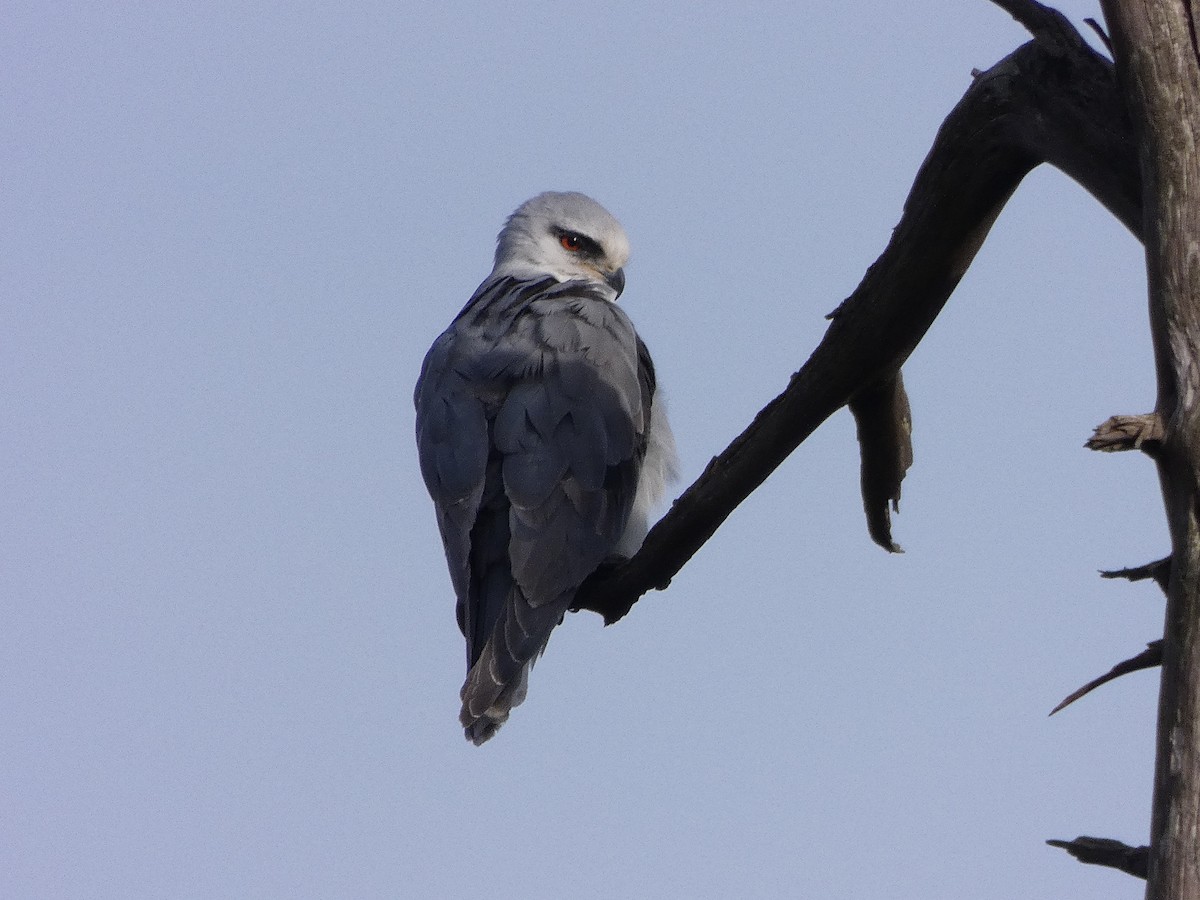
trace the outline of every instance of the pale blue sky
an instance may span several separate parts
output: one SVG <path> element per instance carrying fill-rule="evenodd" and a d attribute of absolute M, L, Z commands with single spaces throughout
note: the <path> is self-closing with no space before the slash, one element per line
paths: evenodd
<path fill-rule="evenodd" d="M 1091 455 L 1080 446 L 1095 423 L 1154 403 L 1140 248 L 1088 195 L 1053 170 L 1030 175 L 905 373 L 914 408 L 916 456 L 895 530 L 908 553 L 892 557 L 870 544 L 861 515 L 852 421 L 840 412 L 741 508 L 664 593 L 648 596 L 615 628 L 575 615 L 556 632 L 523 706 L 483 749 L 464 742 L 456 718 L 464 658 L 447 573 L 413 450 L 411 392 L 423 353 L 489 269 L 496 231 L 516 204 L 544 188 L 587 191 L 623 221 L 634 249 L 623 303 L 656 356 L 689 483 L 787 380 L 886 241 L 935 130 L 971 79 L 1026 39 L 1020 27 L 985 0 L 899 3 L 849 3 L 552 4 L 9 4 L 0 37 L 0 417 L 0 896 L 37 898 L 889 898 L 1140 898 L 1136 879 L 1074 862 L 1042 841 L 1088 833 L 1140 843 L 1147 837 L 1157 676 L 1137 673 L 1047 720 L 1058 699 L 1160 634 L 1162 605 L 1154 587 L 1100 581 L 1095 570 L 1150 561 L 1168 550 L 1152 464 L 1140 457 Z M 1059 4 L 1078 23 L 1099 8 L 1082 0 Z"/>

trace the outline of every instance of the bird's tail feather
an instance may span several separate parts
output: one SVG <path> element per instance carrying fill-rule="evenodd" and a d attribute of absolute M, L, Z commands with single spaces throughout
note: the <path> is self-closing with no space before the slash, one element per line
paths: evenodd
<path fill-rule="evenodd" d="M 530 668 L 543 650 L 551 632 L 562 620 L 571 599 L 568 594 L 555 601 L 534 606 L 529 603 L 518 587 L 513 585 L 505 614 L 497 620 L 491 635 L 478 659 L 469 671 L 461 692 L 462 706 L 460 717 L 467 739 L 478 745 L 489 739 L 507 719 L 511 710 L 525 699 Z"/>

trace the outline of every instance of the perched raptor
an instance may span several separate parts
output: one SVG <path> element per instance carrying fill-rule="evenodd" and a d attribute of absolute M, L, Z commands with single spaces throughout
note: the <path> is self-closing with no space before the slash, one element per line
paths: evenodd
<path fill-rule="evenodd" d="M 529 672 L 583 581 L 607 559 L 633 555 L 646 535 L 649 511 L 675 473 L 674 444 L 656 388 L 655 372 L 647 349 L 616 302 L 623 288 L 629 244 L 620 224 L 600 205 L 582 194 L 547 192 L 526 201 L 510 217 L 499 235 L 493 270 L 427 354 L 415 392 L 417 442 L 422 474 L 433 500 L 457 601 L 457 622 L 466 639 L 468 672 L 462 691 L 461 721 L 468 739 L 479 745 L 491 737 L 525 696 Z"/>

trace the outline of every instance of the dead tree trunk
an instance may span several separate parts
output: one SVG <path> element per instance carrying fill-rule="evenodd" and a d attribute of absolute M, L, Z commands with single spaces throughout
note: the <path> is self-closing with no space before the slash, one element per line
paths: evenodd
<path fill-rule="evenodd" d="M 1200 50 L 1197 45 L 1197 12 L 1191 0 L 1104 0 L 1103 6 L 1112 34 L 1119 78 L 1138 142 L 1143 194 L 1143 229 L 1158 383 L 1156 410 L 1163 429 L 1163 440 L 1156 456 L 1173 549 L 1164 634 L 1147 898 L 1154 900 L 1200 898 L 1200 489 L 1200 159 L 1197 155 L 1200 124 Z"/>

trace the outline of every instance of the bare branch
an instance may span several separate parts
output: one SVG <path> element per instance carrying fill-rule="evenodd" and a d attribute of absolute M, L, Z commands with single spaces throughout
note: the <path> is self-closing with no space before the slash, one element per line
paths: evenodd
<path fill-rule="evenodd" d="M 1089 449 L 1105 452 L 1115 452 L 1131 450 L 1142 450 L 1152 456 L 1159 451 L 1164 435 L 1162 420 L 1156 412 L 1151 414 L 1112 416 L 1096 428 L 1092 436 L 1084 445 Z"/>
<path fill-rule="evenodd" d="M 1081 836 L 1072 841 L 1046 840 L 1046 844 L 1066 850 L 1081 863 L 1101 865 L 1113 868 L 1142 879 L 1147 879 L 1149 850 L 1147 846 L 1133 847 L 1112 839 Z"/>
<path fill-rule="evenodd" d="M 1121 578 L 1131 581 L 1138 581 L 1152 578 L 1164 593 L 1168 591 L 1171 569 L 1172 557 L 1168 556 L 1164 558 L 1142 566 L 1115 570 L 1104 570 L 1100 572 L 1101 577 L 1110 579 Z"/>
<path fill-rule="evenodd" d="M 626 564 L 594 574 L 577 595 L 574 608 L 598 612 L 610 623 L 622 618 L 645 591 L 663 588 L 743 500 L 826 419 L 850 401 L 892 382 L 892 410 L 908 405 L 897 374 L 943 306 L 978 251 L 996 217 L 1027 172 L 1047 161 L 1080 183 L 1137 235 L 1141 227 L 1141 191 L 1134 145 L 1110 64 L 1077 36 L 1068 40 L 1059 21 L 1048 13 L 1037 37 L 978 77 L 943 124 L 917 176 L 889 244 L 851 296 L 837 310 L 821 343 L 789 384 L 709 466 L 649 534 L 640 552 Z M 890 523 L 880 521 L 879 506 L 899 497 L 899 475 L 907 466 L 901 430 L 870 417 L 866 434 L 882 433 L 890 446 L 864 445 L 864 480 L 885 489 L 864 498 L 871 533 L 891 544 Z M 1040 4 L 1010 2 L 1002 7 L 1040 17 Z"/>
<path fill-rule="evenodd" d="M 1147 644 L 1147 649 L 1133 657 L 1117 664 L 1107 673 L 1093 680 L 1069 695 L 1056 706 L 1048 715 L 1053 715 L 1097 688 L 1125 674 L 1162 665 L 1162 639 Z"/>

